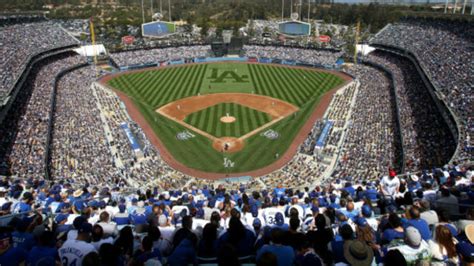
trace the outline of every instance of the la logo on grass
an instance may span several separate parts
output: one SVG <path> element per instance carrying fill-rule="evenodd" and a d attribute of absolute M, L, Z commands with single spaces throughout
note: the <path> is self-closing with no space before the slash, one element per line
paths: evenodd
<path fill-rule="evenodd" d="M 248 75 L 238 75 L 235 71 L 231 70 L 226 70 L 222 71 L 219 75 L 219 70 L 222 70 L 217 68 L 212 68 L 211 71 L 211 75 L 209 78 L 211 83 L 227 83 L 227 81 L 229 81 L 233 83 L 247 83 L 249 82 L 248 77 Z"/>

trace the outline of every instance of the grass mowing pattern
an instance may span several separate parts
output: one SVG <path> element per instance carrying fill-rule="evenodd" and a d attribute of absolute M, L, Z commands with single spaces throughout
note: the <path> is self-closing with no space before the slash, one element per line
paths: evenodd
<path fill-rule="evenodd" d="M 188 115 L 183 121 L 216 137 L 240 137 L 265 124 L 271 121 L 271 117 L 267 114 L 235 103 L 221 103 Z M 235 122 L 231 123 L 224 123 L 220 121 L 221 117 L 226 116 L 226 113 L 236 118 Z"/>
<path fill-rule="evenodd" d="M 110 80 L 108 84 L 115 88 L 124 92 L 130 97 L 174 158 L 189 167 L 204 171 L 225 173 L 229 171 L 223 167 L 223 155 L 212 148 L 212 144 L 210 140 L 198 134 L 192 139 L 185 141 L 176 140 L 176 134 L 187 128 L 158 114 L 154 111 L 163 105 L 185 97 L 194 96 L 208 89 L 203 79 L 210 77 L 208 68 L 215 67 L 223 67 L 224 71 L 234 68 L 239 68 L 238 76 L 242 67 L 247 67 L 251 85 L 257 94 L 269 96 L 289 102 L 300 108 L 298 112 L 268 128 L 278 132 L 281 136 L 276 140 L 270 140 L 257 134 L 247 139 L 244 149 L 236 153 L 225 155 L 236 164 L 229 172 L 234 173 L 249 171 L 261 168 L 270 164 L 276 160 L 275 154 L 284 154 L 296 135 L 307 120 L 318 103 L 321 95 L 344 82 L 341 78 L 330 73 L 316 71 L 308 69 L 299 69 L 273 65 L 232 63 L 224 63 L 187 65 L 176 67 L 149 70 L 144 72 L 124 74 Z M 224 86 L 228 92 L 248 92 L 249 83 L 244 86 Z M 234 81 L 228 78 L 226 84 Z"/>

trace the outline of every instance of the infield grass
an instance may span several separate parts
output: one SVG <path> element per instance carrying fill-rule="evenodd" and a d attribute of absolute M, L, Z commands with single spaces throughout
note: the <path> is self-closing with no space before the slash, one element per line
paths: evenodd
<path fill-rule="evenodd" d="M 258 169 L 273 163 L 277 158 L 276 154 L 283 155 L 303 125 L 307 121 L 322 95 L 333 88 L 344 83 L 343 79 L 336 75 L 311 69 L 303 69 L 280 66 L 260 64 L 230 63 L 224 63 L 198 64 L 148 70 L 136 73 L 125 73 L 110 80 L 107 84 L 126 93 L 133 101 L 163 143 L 176 160 L 192 168 L 208 172 L 229 173 L 233 176 L 239 176 L 239 173 Z M 157 113 L 156 109 L 166 104 L 185 97 L 195 96 L 199 94 L 223 92 L 249 92 L 249 88 L 258 94 L 272 97 L 286 101 L 298 107 L 299 111 L 282 120 L 268 128 L 277 131 L 280 135 L 278 139 L 274 140 L 267 139 L 260 134 L 256 134 L 245 140 L 245 146 L 243 150 L 232 154 L 223 154 L 213 149 L 211 140 L 197 133 L 196 137 L 182 142 L 176 138 L 176 134 L 188 129 L 183 126 Z M 226 169 L 223 164 L 223 156 L 236 163 L 232 169 Z M 203 123 L 204 128 L 214 127 L 215 119 L 209 119 L 207 123 Z M 246 77 L 248 71 L 248 82 L 237 83 Z M 213 72 L 213 68 L 217 68 L 217 78 Z M 208 92 L 209 84 L 215 84 Z M 225 74 L 224 78 L 218 80 L 219 76 Z M 232 70 L 234 74 L 224 73 Z M 225 80 L 220 83 L 211 81 Z M 241 78 L 232 78 L 236 75 Z"/>
<path fill-rule="evenodd" d="M 183 121 L 216 137 L 240 137 L 265 124 L 271 121 L 270 115 L 235 103 L 221 103 L 188 115 Z M 224 123 L 220 121 L 221 118 L 228 115 L 234 117 L 236 120 L 232 123 Z"/>

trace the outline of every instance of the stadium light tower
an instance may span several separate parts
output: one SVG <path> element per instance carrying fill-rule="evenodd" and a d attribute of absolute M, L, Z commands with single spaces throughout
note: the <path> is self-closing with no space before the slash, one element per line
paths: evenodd
<path fill-rule="evenodd" d="M 307 20 L 309 24 L 310 21 L 310 9 L 311 11 L 310 6 L 311 0 L 308 0 L 308 15 Z"/>
<path fill-rule="evenodd" d="M 284 19 L 284 1 L 286 0 L 282 0 L 282 16 L 280 17 L 282 17 L 281 21 L 285 20 Z"/>
<path fill-rule="evenodd" d="M 150 7 L 151 11 L 151 15 L 152 17 L 154 13 L 153 10 L 153 1 L 155 0 L 150 0 Z"/>
<path fill-rule="evenodd" d="M 168 0 L 169 12 L 169 21 L 171 22 L 172 21 L 171 12 L 171 3 L 170 5 L 171 1 L 172 0 Z"/>
<path fill-rule="evenodd" d="M 142 14 L 142 23 L 144 24 L 145 23 L 144 8 L 144 2 L 145 1 L 141 0 L 141 4 Z"/>

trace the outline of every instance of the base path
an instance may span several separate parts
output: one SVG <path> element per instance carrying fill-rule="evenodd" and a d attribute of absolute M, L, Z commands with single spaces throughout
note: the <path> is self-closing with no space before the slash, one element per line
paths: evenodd
<path fill-rule="evenodd" d="M 291 68 L 298 68 L 310 70 L 328 72 L 337 75 L 346 81 L 346 82 L 322 95 L 319 102 L 311 115 L 284 154 L 280 156 L 278 160 L 267 166 L 253 171 L 237 173 L 231 173 L 227 177 L 225 173 L 213 173 L 197 170 L 189 167 L 177 161 L 171 154 L 166 147 L 156 135 L 151 127 L 130 98 L 123 92 L 113 89 L 105 83 L 117 74 L 104 77 L 99 81 L 102 85 L 111 89 L 115 92 L 124 103 L 131 118 L 140 126 L 151 143 L 159 150 L 161 158 L 172 168 L 183 173 L 194 177 L 215 180 L 231 177 L 248 176 L 262 176 L 280 169 L 292 159 L 296 153 L 299 146 L 307 137 L 316 121 L 322 118 L 331 101 L 334 94 L 341 88 L 345 86 L 352 81 L 351 77 L 341 72 L 319 69 L 314 69 L 303 67 L 295 67 L 287 66 Z M 151 69 L 142 69 L 134 72 L 146 71 Z"/>

